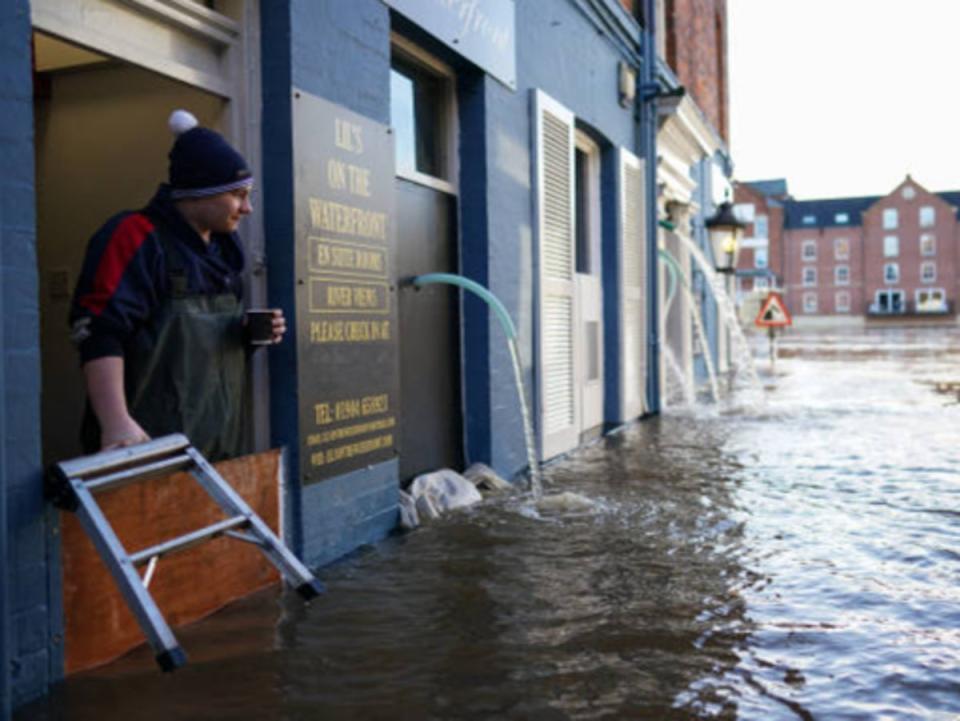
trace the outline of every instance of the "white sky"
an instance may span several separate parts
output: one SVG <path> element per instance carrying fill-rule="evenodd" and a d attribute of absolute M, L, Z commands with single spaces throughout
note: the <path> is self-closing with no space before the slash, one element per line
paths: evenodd
<path fill-rule="evenodd" d="M 886 194 L 908 174 L 930 191 L 960 190 L 960 0 L 727 0 L 728 19 L 731 150 L 738 181 L 786 177 L 790 193 L 798 199 Z"/>

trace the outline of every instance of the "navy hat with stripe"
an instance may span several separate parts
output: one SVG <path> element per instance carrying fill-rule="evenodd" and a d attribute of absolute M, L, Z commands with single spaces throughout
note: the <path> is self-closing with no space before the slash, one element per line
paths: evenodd
<path fill-rule="evenodd" d="M 169 184 L 171 188 L 171 198 L 178 199 L 206 197 L 248 186 L 253 183 L 253 177 L 243 157 L 216 131 L 199 126 L 197 119 L 190 113 L 184 110 L 176 110 L 170 116 L 169 125 L 177 138 L 169 154 Z"/>

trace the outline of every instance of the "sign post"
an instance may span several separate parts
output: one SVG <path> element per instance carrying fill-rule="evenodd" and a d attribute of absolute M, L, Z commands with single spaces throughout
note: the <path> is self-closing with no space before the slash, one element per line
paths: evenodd
<path fill-rule="evenodd" d="M 771 374 L 775 371 L 777 329 L 792 325 L 792 319 L 780 294 L 775 292 L 771 291 L 763 303 L 755 320 L 755 326 L 763 328 L 767 328 L 769 341 L 769 353 Z"/>

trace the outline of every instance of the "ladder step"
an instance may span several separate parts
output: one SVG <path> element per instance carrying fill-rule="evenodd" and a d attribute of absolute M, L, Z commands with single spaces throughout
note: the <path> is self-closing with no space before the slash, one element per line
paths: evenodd
<path fill-rule="evenodd" d="M 130 562 L 136 566 L 147 562 L 154 557 L 161 557 L 177 551 L 183 550 L 223 534 L 229 530 L 249 524 L 249 519 L 242 515 L 226 519 L 190 533 L 139 551 L 129 556 Z"/>
<path fill-rule="evenodd" d="M 140 466 L 133 467 L 107 475 L 94 478 L 85 482 L 86 488 L 93 493 L 119 487 L 132 483 L 170 474 L 180 470 L 189 469 L 193 464 L 193 460 L 189 455 L 181 454 L 173 457 Z"/>
<path fill-rule="evenodd" d="M 144 463 L 154 459 L 180 452 L 191 445 L 184 434 L 171 434 L 137 445 L 101 452 L 88 456 L 60 462 L 57 466 L 64 476 L 70 478 L 83 478 L 116 471 L 132 465 Z"/>

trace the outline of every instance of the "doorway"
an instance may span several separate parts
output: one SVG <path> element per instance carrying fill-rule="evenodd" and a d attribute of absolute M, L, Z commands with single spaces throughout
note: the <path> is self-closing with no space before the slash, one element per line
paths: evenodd
<path fill-rule="evenodd" d="M 166 120 L 172 108 L 190 108 L 203 125 L 220 126 L 226 104 L 222 99 L 152 72 L 41 33 L 35 33 L 35 116 L 37 247 L 40 288 L 42 395 L 42 444 L 44 464 L 80 455 L 79 431 L 85 396 L 78 356 L 70 341 L 67 319 L 71 298 L 90 236 L 110 217 L 120 211 L 143 208 L 166 175 L 167 155 L 172 139 Z"/>
<path fill-rule="evenodd" d="M 575 180 L 574 187 L 575 199 L 574 227 L 576 280 L 575 285 L 575 352 L 578 356 L 576 385 L 580 398 L 579 434 L 582 441 L 598 436 L 602 433 L 604 396 L 603 369 L 603 293 L 601 267 L 600 147 L 579 129 L 575 134 L 574 166 Z"/>
<path fill-rule="evenodd" d="M 394 36 L 391 69 L 391 120 L 396 146 L 396 275 L 402 284 L 414 276 L 434 272 L 455 273 L 459 272 L 457 196 L 455 75 L 450 68 L 400 36 Z M 465 464 L 462 415 L 459 291 L 448 285 L 432 285 L 419 290 L 403 284 L 398 300 L 401 389 L 401 419 L 399 473 L 401 484 L 420 474 L 445 467 L 460 470 Z"/>

